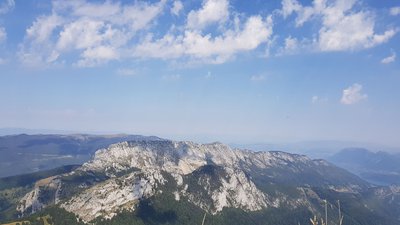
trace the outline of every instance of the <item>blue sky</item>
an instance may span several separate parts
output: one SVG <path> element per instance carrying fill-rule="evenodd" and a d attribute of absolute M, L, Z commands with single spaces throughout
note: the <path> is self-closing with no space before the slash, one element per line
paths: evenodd
<path fill-rule="evenodd" d="M 277 142 L 312 140 L 342 140 L 370 142 L 400 147 L 400 66 L 398 57 L 400 38 L 400 2 L 389 0 L 325 0 L 303 1 L 296 0 L 248 1 L 231 0 L 147 1 L 58 1 L 0 0 L 0 127 L 19 127 L 35 129 L 50 129 L 83 132 L 133 133 L 202 141 L 251 142 Z"/>

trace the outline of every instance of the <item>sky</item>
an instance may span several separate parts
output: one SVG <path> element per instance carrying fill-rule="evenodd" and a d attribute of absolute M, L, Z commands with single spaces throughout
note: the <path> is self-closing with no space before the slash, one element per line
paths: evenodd
<path fill-rule="evenodd" d="M 47 0 L 0 0 L 0 127 L 13 127 L 33 129 L 48 129 L 92 133 L 126 133 L 162 136 L 177 139 L 236 142 L 275 142 L 315 140 L 338 140 L 370 142 L 400 147 L 400 65 L 397 55 L 400 50 L 400 1 L 394 0 L 250 0 L 215 0 L 107 1 L 73 0 L 69 1 Z"/>

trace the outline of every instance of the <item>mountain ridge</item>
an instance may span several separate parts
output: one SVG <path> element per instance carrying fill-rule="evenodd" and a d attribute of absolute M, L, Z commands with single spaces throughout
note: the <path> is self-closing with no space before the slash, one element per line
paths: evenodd
<path fill-rule="evenodd" d="M 381 151 L 373 152 L 367 149 L 363 148 L 347 148 L 328 158 L 327 160 L 355 174 L 368 181 L 377 185 L 383 185 L 400 184 L 400 154 L 389 153 Z"/>
<path fill-rule="evenodd" d="M 20 194 L 16 201 L 15 214 L 25 217 L 50 210 L 54 207 L 76 216 L 79 220 L 88 223 L 101 224 L 119 220 L 128 214 L 136 215 L 131 220 L 152 220 L 161 215 L 174 219 L 171 224 L 180 223 L 188 224 L 188 218 L 195 217 L 205 211 L 214 219 L 223 218 L 219 223 L 226 224 L 229 220 L 226 216 L 233 212 L 240 211 L 240 221 L 257 221 L 261 218 L 265 219 L 271 216 L 271 212 L 278 211 L 282 217 L 285 211 L 302 212 L 297 221 L 308 221 L 311 215 L 322 215 L 323 200 L 329 198 L 331 207 L 335 208 L 336 199 L 342 198 L 345 203 L 345 210 L 352 210 L 348 204 L 357 204 L 350 199 L 358 199 L 365 205 L 360 205 L 357 214 L 367 215 L 370 208 L 374 209 L 375 205 L 370 202 L 389 202 L 388 196 L 396 197 L 400 191 L 396 188 L 376 190 L 369 184 L 356 176 L 323 160 L 313 160 L 303 155 L 292 154 L 279 151 L 263 152 L 254 152 L 249 150 L 233 149 L 221 143 L 199 144 L 190 141 L 152 140 L 137 140 L 117 143 L 105 148 L 97 150 L 92 160 L 69 172 L 38 181 Z M 373 214 L 371 219 L 391 222 L 385 224 L 399 224 L 399 221 L 390 218 L 386 208 L 382 212 Z M 358 216 L 350 216 L 353 211 L 348 211 L 348 224 L 363 224 Z M 144 211 L 146 216 L 153 215 L 148 218 L 142 218 Z M 185 207 L 189 207 L 193 211 L 186 211 Z M 331 216 L 330 223 L 336 218 Z"/>
<path fill-rule="evenodd" d="M 65 209 L 78 215 L 86 221 L 90 221 L 101 215 L 100 211 L 106 211 L 104 218 L 111 218 L 117 213 L 113 210 L 106 212 L 110 208 L 119 208 L 132 203 L 140 199 L 154 195 L 158 186 L 166 182 L 161 172 L 166 172 L 174 178 L 179 190 L 176 194 L 178 198 L 185 196 L 194 204 L 213 214 L 217 213 L 225 207 L 240 208 L 251 211 L 256 211 L 269 206 L 278 207 L 281 199 L 271 199 L 258 189 L 250 177 L 257 175 L 257 173 L 252 173 L 252 167 L 262 170 L 270 168 L 276 169 L 274 177 L 278 177 L 279 169 L 286 171 L 281 177 L 286 177 L 289 169 L 295 176 L 299 172 L 303 172 L 310 167 L 332 167 L 329 163 L 318 160 L 312 160 L 304 156 L 291 154 L 278 151 L 268 152 L 254 152 L 247 150 L 232 149 L 228 146 L 217 142 L 209 144 L 197 144 L 193 142 L 179 142 L 167 140 L 158 140 L 146 141 L 141 140 L 137 141 L 126 141 L 111 145 L 107 148 L 96 151 L 94 158 L 71 173 L 104 173 L 107 177 L 114 178 L 94 186 L 68 201 L 61 206 Z M 214 182 L 220 185 L 212 191 L 209 176 L 203 179 L 203 184 L 214 208 L 205 205 L 196 193 L 187 192 L 189 185 L 183 185 L 186 176 L 190 175 L 197 170 L 209 165 L 222 167 L 223 178 Z M 39 197 L 39 189 L 35 188 L 22 199 L 18 210 L 23 214 L 28 211 L 36 212 L 44 205 L 38 201 Z M 330 188 L 334 187 L 338 190 L 352 192 L 368 186 L 360 180 L 353 180 L 352 183 L 330 183 L 316 182 L 311 185 L 318 185 Z M 126 173 L 121 181 L 128 181 L 128 185 L 118 185 L 118 173 L 134 168 L 143 172 Z M 53 188 L 55 193 L 59 190 L 60 180 L 56 179 L 48 184 L 48 188 Z M 278 182 L 284 183 L 301 182 L 296 180 L 284 181 L 277 178 Z M 89 198 L 93 203 L 86 204 Z M 54 203 L 59 201 L 55 196 Z M 99 190 L 109 190 L 104 193 Z M 135 192 L 128 192 L 133 188 Z M 116 196 L 110 200 L 109 196 Z"/>

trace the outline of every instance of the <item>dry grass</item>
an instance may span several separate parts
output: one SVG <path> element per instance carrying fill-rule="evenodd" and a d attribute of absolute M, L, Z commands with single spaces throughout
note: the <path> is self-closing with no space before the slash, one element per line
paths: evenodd
<path fill-rule="evenodd" d="M 30 221 L 17 221 L 19 222 L 15 222 L 4 224 L 0 224 L 3 225 L 15 225 L 20 224 L 20 225 L 24 223 L 27 224 L 31 224 Z"/>
<path fill-rule="evenodd" d="M 52 225 L 47 221 L 52 218 L 51 217 L 50 215 L 47 215 L 45 216 L 37 218 L 42 220 L 44 225 Z"/>
<path fill-rule="evenodd" d="M 58 176 L 53 176 L 39 180 L 35 183 L 35 187 L 40 187 L 45 186 L 51 183 L 51 181 L 52 181 Z"/>
<path fill-rule="evenodd" d="M 316 216 L 313 217 L 315 218 L 310 219 L 311 224 L 314 225 L 326 225 L 326 224 L 322 218 L 321 220 L 321 224 L 319 224 L 319 223 Z"/>
<path fill-rule="evenodd" d="M 313 217 L 315 218 L 311 218 L 310 221 L 312 225 L 328 225 L 327 222 L 328 215 L 327 212 L 327 204 L 328 204 L 326 200 L 324 200 L 325 208 L 325 221 L 321 218 L 320 222 L 319 224 L 318 220 L 316 216 Z M 342 225 L 343 219 L 343 217 L 341 213 L 340 201 L 339 200 L 337 201 L 338 207 L 338 215 L 339 219 L 338 221 L 338 225 Z"/>

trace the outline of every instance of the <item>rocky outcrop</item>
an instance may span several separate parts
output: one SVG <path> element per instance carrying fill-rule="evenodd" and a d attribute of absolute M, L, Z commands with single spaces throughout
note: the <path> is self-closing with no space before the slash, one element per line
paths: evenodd
<path fill-rule="evenodd" d="M 295 207 L 306 203 L 305 197 L 293 199 L 277 189 L 273 196 L 260 190 L 258 183 L 253 180 L 253 175 L 263 177 L 262 182 L 281 182 L 288 175 L 299 180 L 298 174 L 306 174 L 313 171 L 320 183 L 338 189 L 349 185 L 327 183 L 323 178 L 333 167 L 324 161 L 310 159 L 305 156 L 290 154 L 282 152 L 255 152 L 246 150 L 234 149 L 220 143 L 198 144 L 191 142 L 179 142 L 164 140 L 121 142 L 97 151 L 93 159 L 69 174 L 62 175 L 52 181 L 34 189 L 21 200 L 18 210 L 23 214 L 32 213 L 37 211 L 49 204 L 59 203 L 62 208 L 77 215 L 83 220 L 88 222 L 98 217 L 111 218 L 123 210 L 134 211 L 140 200 L 153 196 L 162 190 L 163 185 L 173 181 L 177 189 L 172 191 L 176 201 L 181 201 L 183 196 L 194 204 L 211 213 L 215 214 L 227 207 L 232 208 L 238 208 L 248 211 L 255 211 L 270 207 L 278 207 L 283 203 Z M 79 179 L 74 183 L 80 190 L 62 199 L 60 194 L 68 180 L 62 177 L 75 176 L 89 174 L 92 180 Z M 54 198 L 44 202 L 39 200 L 43 190 L 54 191 Z M 101 175 L 101 179 L 95 176 Z M 167 180 L 172 177 L 172 181 Z"/>

